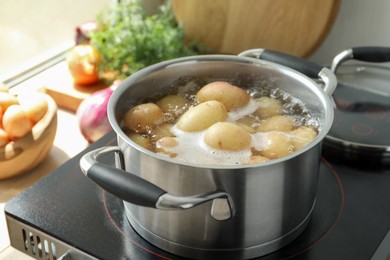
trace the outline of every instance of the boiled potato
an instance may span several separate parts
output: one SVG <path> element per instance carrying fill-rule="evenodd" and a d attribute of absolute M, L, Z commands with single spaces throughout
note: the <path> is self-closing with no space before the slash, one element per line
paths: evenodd
<path fill-rule="evenodd" d="M 281 131 L 292 131 L 294 128 L 294 120 L 292 117 L 284 115 L 278 115 L 266 119 L 262 121 L 257 129 L 258 132 Z"/>
<path fill-rule="evenodd" d="M 155 142 L 160 139 L 164 137 L 170 137 L 174 136 L 172 132 L 171 133 L 171 128 L 174 126 L 171 124 L 162 124 L 157 126 L 152 130 L 151 134 L 151 138 L 152 142 Z"/>
<path fill-rule="evenodd" d="M 260 163 L 269 161 L 269 159 L 267 157 L 259 155 L 253 155 L 244 163 L 249 164 Z"/>
<path fill-rule="evenodd" d="M 23 108 L 26 112 L 29 118 L 33 124 L 35 124 L 47 113 L 48 109 L 48 103 L 44 93 L 35 92 L 33 93 L 26 93 L 19 95 L 17 99 L 18 99 L 19 103 Z"/>
<path fill-rule="evenodd" d="M 269 132 L 267 135 L 267 149 L 260 151 L 260 154 L 270 159 L 281 158 L 279 157 L 285 156 L 292 153 L 293 151 L 293 146 L 292 142 L 287 135 L 281 132 L 273 131 L 275 132 Z"/>
<path fill-rule="evenodd" d="M 8 137 L 5 131 L 5 130 L 0 128 L 0 147 L 3 147 L 4 146 L 9 142 Z"/>
<path fill-rule="evenodd" d="M 244 90 L 236 86 L 232 85 L 227 82 L 222 82 L 213 82 L 206 85 L 199 90 L 196 95 L 196 99 L 200 102 L 204 102 L 212 100 L 218 101 L 225 105 L 225 106 L 228 111 L 245 106 L 249 102 L 250 98 L 249 94 Z"/>
<path fill-rule="evenodd" d="M 19 105 L 10 105 L 3 115 L 2 124 L 3 122 L 3 127 L 8 136 L 11 140 L 15 140 L 25 135 L 29 132 L 30 132 L 32 128 L 32 124 L 23 108 Z"/>
<path fill-rule="evenodd" d="M 153 149 L 153 147 L 148 135 L 134 134 L 134 133 L 129 135 L 129 138 L 136 143 L 146 149 L 151 150 Z"/>
<path fill-rule="evenodd" d="M 179 116 L 180 115 L 185 112 L 186 109 L 190 106 L 190 102 L 185 97 L 176 95 L 169 95 L 162 98 L 156 102 L 156 103 L 164 113 L 167 113 L 175 117 Z"/>
<path fill-rule="evenodd" d="M 255 117 L 249 116 L 245 116 L 236 121 L 236 124 L 242 127 L 250 133 L 254 134 L 256 131 L 257 126 L 258 128 L 259 122 Z"/>
<path fill-rule="evenodd" d="M 176 137 L 163 137 L 156 142 L 156 152 L 166 154 L 170 156 L 172 158 L 177 156 L 177 154 L 169 152 L 168 149 L 174 147 L 178 145 L 178 142 Z"/>
<path fill-rule="evenodd" d="M 317 136 L 317 132 L 311 128 L 304 126 L 303 126 L 294 130 L 290 133 L 291 135 L 292 142 L 294 146 L 294 150 L 296 151 L 301 149 L 308 144 Z"/>
<path fill-rule="evenodd" d="M 259 108 L 253 113 L 260 118 L 264 118 L 263 119 L 278 115 L 281 115 L 283 111 L 283 106 L 281 102 L 280 101 L 273 98 L 267 97 L 262 97 L 258 99 L 255 101 L 259 104 Z"/>
<path fill-rule="evenodd" d="M 251 143 L 251 136 L 246 130 L 239 126 L 233 123 L 227 122 L 218 122 L 207 129 L 204 134 L 204 140 L 206 144 L 214 148 L 223 150 L 236 151 L 246 149 L 250 147 Z"/>
<path fill-rule="evenodd" d="M 152 103 L 147 103 L 139 105 L 134 107 L 124 114 L 124 125 L 133 131 L 139 133 L 143 133 L 151 129 L 155 126 L 161 124 L 163 121 L 163 112 L 156 104 Z"/>
<path fill-rule="evenodd" d="M 192 107 L 185 113 L 181 116 L 177 123 L 177 127 L 181 130 L 191 132 L 201 131 L 207 128 L 215 123 L 224 121 L 227 117 L 227 112 L 225 106 L 221 102 L 215 101 L 207 101 L 194 107 Z"/>
<path fill-rule="evenodd" d="M 11 105 L 15 105 L 19 104 L 19 103 L 16 97 L 6 92 L 4 92 L 0 91 L 0 106 L 4 114 L 7 109 L 7 108 L 11 106 Z"/>

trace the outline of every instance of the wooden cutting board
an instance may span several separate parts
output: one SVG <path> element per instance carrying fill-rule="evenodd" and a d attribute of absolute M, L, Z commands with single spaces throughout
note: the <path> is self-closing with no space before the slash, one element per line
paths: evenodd
<path fill-rule="evenodd" d="M 223 0 L 172 0 L 172 6 L 177 20 L 183 26 L 187 40 L 195 40 L 212 49 L 207 53 L 220 53 L 237 54 L 245 50 L 253 48 L 265 48 L 284 52 L 301 57 L 307 57 L 318 48 L 332 27 L 340 5 L 340 0 Z"/>
<path fill-rule="evenodd" d="M 21 92 L 33 89 L 43 91 L 52 97 L 56 103 L 58 107 L 68 110 L 72 112 L 76 112 L 79 105 L 83 100 L 95 92 L 108 87 L 110 84 L 103 81 L 97 83 L 89 86 L 80 86 L 74 83 L 74 81 L 69 71 L 66 61 L 62 61 L 35 76 L 19 84 L 17 90 L 11 89 L 12 94 L 18 95 Z"/>

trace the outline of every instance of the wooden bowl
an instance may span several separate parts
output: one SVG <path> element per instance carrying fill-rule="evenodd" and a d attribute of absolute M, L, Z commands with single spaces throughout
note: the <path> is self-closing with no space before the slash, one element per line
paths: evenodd
<path fill-rule="evenodd" d="M 33 126 L 32 131 L 23 137 L 15 141 L 10 142 L 5 146 L 0 148 L 0 180 L 23 174 L 37 166 L 46 157 L 52 146 L 56 134 L 57 126 L 57 106 L 54 100 L 49 95 L 45 94 L 48 104 L 48 110 L 42 119 Z"/>

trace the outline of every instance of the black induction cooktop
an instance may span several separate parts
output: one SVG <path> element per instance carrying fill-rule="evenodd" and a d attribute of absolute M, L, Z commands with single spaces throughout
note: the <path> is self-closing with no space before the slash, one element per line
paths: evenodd
<path fill-rule="evenodd" d="M 81 173 L 79 162 L 80 157 L 88 151 L 107 145 L 115 145 L 116 141 L 115 133 L 111 132 L 43 179 L 8 202 L 5 206 L 5 210 L 11 245 L 26 254 L 39 259 L 182 259 L 157 248 L 138 235 L 127 221 L 121 200 L 104 191 Z M 258 259 L 348 259 L 361 260 L 372 259 L 390 259 L 390 168 L 370 169 L 335 163 L 322 157 L 316 205 L 310 223 L 301 235 L 289 245 L 282 249 Z M 103 159 L 107 163 L 114 163 L 114 158 L 108 157 Z"/>

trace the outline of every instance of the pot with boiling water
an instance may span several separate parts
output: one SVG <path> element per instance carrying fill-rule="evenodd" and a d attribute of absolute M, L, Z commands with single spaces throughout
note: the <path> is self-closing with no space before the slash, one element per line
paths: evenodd
<path fill-rule="evenodd" d="M 127 78 L 114 92 L 109 102 L 108 111 L 109 120 L 117 136 L 118 146 L 100 148 L 84 155 L 80 162 L 83 172 L 100 186 L 123 200 L 127 218 L 134 229 L 149 242 L 176 255 L 193 258 L 212 259 L 219 257 L 226 259 L 251 258 L 261 256 L 279 249 L 294 240 L 304 229 L 308 223 L 315 204 L 322 141 L 332 125 L 333 117 L 333 107 L 330 97 L 336 85 L 335 76 L 330 70 L 289 55 L 266 50 L 248 50 L 238 56 L 228 55 L 205 55 L 180 58 L 159 63 L 143 69 Z M 302 149 L 265 162 L 221 164 L 209 162 L 204 163 L 185 160 L 152 151 L 140 145 L 129 137 L 123 126 L 123 117 L 129 109 L 154 96 L 169 95 L 175 87 L 200 83 L 205 84 L 216 81 L 226 81 L 249 91 L 254 88 L 273 90 L 288 94 L 301 101 L 316 123 L 317 136 Z M 116 156 L 116 167 L 99 163 L 99 155 L 113 152 Z"/>

